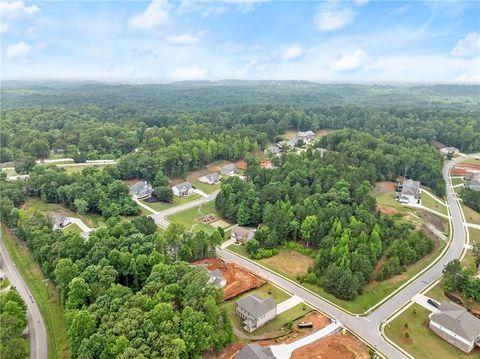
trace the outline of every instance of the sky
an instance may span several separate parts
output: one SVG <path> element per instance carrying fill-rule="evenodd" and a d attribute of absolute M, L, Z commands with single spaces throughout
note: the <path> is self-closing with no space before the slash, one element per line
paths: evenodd
<path fill-rule="evenodd" d="M 163 0 L 143 1 L 0 1 L 1 79 L 48 79 L 118 81 L 139 83 L 229 79 L 262 80 L 304 80 L 334 83 L 480 83 L 480 1 L 370 1 L 366 0 L 336 1 L 304 1 L 233 0 L 215 1 L 190 0 L 176 1 Z"/>

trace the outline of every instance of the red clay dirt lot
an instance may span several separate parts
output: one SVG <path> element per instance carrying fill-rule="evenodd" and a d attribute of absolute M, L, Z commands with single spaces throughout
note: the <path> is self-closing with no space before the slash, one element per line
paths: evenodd
<path fill-rule="evenodd" d="M 382 193 L 389 193 L 395 191 L 396 189 L 397 184 L 395 182 L 389 181 L 381 181 L 375 183 L 375 191 Z"/>
<path fill-rule="evenodd" d="M 319 358 L 332 359 L 366 359 L 370 358 L 368 351 L 368 347 L 352 335 L 348 333 L 344 334 L 339 333 L 334 335 L 328 336 L 296 350 L 292 353 L 291 359 Z"/>
<path fill-rule="evenodd" d="M 227 283 L 224 289 L 224 300 L 228 300 L 252 289 L 257 288 L 266 283 L 266 281 L 250 272 L 230 262 L 225 262 L 218 258 L 213 258 L 191 263 L 194 265 L 204 264 L 208 270 L 213 270 L 218 269 L 222 272 Z"/>
<path fill-rule="evenodd" d="M 452 168 L 451 171 L 451 175 L 454 176 L 463 176 L 468 175 L 476 171 L 480 171 L 480 165 L 470 164 L 465 163 L 463 164 L 459 164 Z"/>

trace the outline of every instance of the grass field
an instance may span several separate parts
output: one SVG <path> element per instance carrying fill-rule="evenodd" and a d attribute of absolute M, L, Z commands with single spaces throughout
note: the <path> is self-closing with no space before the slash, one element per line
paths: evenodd
<path fill-rule="evenodd" d="M 215 201 L 209 201 L 198 206 L 179 212 L 166 218 L 173 223 L 181 224 L 187 228 L 192 229 L 196 231 L 203 230 L 208 233 L 212 233 L 216 229 L 209 224 L 204 224 L 195 220 L 202 215 L 210 214 L 214 214 L 217 218 L 221 218 L 215 208 Z"/>
<path fill-rule="evenodd" d="M 70 358 L 70 353 L 66 333 L 66 326 L 62 308 L 57 290 L 51 282 L 45 283 L 46 279 L 43 275 L 39 266 L 34 260 L 29 250 L 23 242 L 15 238 L 2 223 L 1 229 L 3 238 L 8 251 L 11 257 L 37 303 L 46 325 L 48 340 L 48 358 Z"/>
<path fill-rule="evenodd" d="M 463 204 L 461 206 L 463 210 L 466 222 L 473 224 L 477 224 L 480 225 L 480 213 L 479 213 L 467 206 Z"/>
<path fill-rule="evenodd" d="M 86 165 L 70 166 L 72 165 L 67 166 L 63 165 L 58 165 L 56 166 L 64 168 L 67 174 L 72 174 L 81 172 L 82 170 L 86 168 L 93 167 L 98 168 L 96 169 L 101 170 L 110 165 L 106 165 L 104 164 L 100 165 L 84 164 Z"/>
<path fill-rule="evenodd" d="M 464 182 L 462 178 L 463 177 L 452 177 L 451 179 L 452 185 L 454 185 L 463 184 Z"/>
<path fill-rule="evenodd" d="M 310 267 L 313 266 L 314 260 L 311 258 L 298 252 L 291 250 L 282 250 L 277 255 L 267 258 L 258 261 L 265 266 L 273 268 L 277 271 L 282 273 L 286 273 L 294 277 L 305 275 Z"/>
<path fill-rule="evenodd" d="M 433 252 L 426 256 L 416 263 L 409 266 L 405 272 L 384 281 L 380 282 L 373 281 L 364 288 L 363 293 L 358 296 L 354 301 L 347 301 L 339 299 L 328 293 L 322 288 L 316 285 L 304 283 L 302 285 L 322 297 L 355 314 L 361 314 L 390 294 L 407 281 L 418 273 L 424 268 L 434 261 L 441 252 L 446 243 L 440 241 L 440 245 L 435 248 Z M 283 267 L 279 265 L 272 265 L 272 263 L 265 263 L 264 260 L 252 260 L 300 284 L 297 280 L 297 275 L 286 271 L 287 266 L 283 263 Z M 230 245 L 228 249 L 240 255 L 248 257 L 246 246 Z"/>
<path fill-rule="evenodd" d="M 8 169 L 2 169 L 1 171 L 7 174 L 7 176 L 13 176 L 17 175 L 17 174 L 14 168 L 10 168 Z"/>
<path fill-rule="evenodd" d="M 442 358 L 456 358 L 460 359 L 465 358 L 479 358 L 478 354 L 469 355 L 465 354 L 455 347 L 442 339 L 429 329 L 427 325 L 429 311 L 421 306 L 414 304 L 385 327 L 385 333 L 389 338 L 417 359 Z M 406 332 L 410 333 L 408 339 L 405 334 Z M 405 323 L 407 323 L 408 328 L 405 327 Z"/>
<path fill-rule="evenodd" d="M 68 233 L 74 233 L 81 234 L 82 232 L 82 231 L 78 225 L 74 223 L 72 223 L 66 227 L 62 229 L 63 232 Z"/>
<path fill-rule="evenodd" d="M 187 203 L 198 199 L 202 196 L 196 193 L 194 193 L 188 196 L 180 197 L 174 196 L 172 201 L 170 202 L 155 202 L 149 203 L 150 202 L 141 201 L 144 203 L 148 206 L 155 210 L 160 211 L 179 205 Z"/>
<path fill-rule="evenodd" d="M 220 189 L 221 184 L 220 183 L 212 185 L 201 182 L 197 180 L 192 183 L 192 186 L 202 191 L 207 194 L 209 194 L 215 191 Z"/>
<path fill-rule="evenodd" d="M 5 275 L 0 283 L 0 290 L 2 290 L 6 288 L 10 285 L 8 278 Z"/>
<path fill-rule="evenodd" d="M 441 204 L 429 195 L 425 193 L 422 193 L 421 200 L 422 205 L 430 209 L 438 212 L 445 215 L 448 215 L 447 207 L 446 206 Z M 441 199 L 438 199 L 443 203 L 445 202 Z"/>
<path fill-rule="evenodd" d="M 480 230 L 478 229 L 472 228 L 470 227 L 468 228 L 469 232 L 469 236 L 470 244 L 476 243 L 480 243 Z"/>

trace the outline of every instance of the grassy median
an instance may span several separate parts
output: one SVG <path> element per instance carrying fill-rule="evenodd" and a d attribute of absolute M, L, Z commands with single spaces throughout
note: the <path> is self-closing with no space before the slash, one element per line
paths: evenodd
<path fill-rule="evenodd" d="M 56 287 L 49 280 L 47 285 L 46 280 L 39 266 L 33 258 L 31 253 L 26 244 L 18 239 L 10 232 L 6 226 L 2 223 L 1 228 L 2 236 L 9 254 L 27 285 L 38 305 L 46 326 L 48 341 L 48 358 L 70 358 L 70 352 L 67 339 L 65 319 L 63 314 L 63 310 Z"/>

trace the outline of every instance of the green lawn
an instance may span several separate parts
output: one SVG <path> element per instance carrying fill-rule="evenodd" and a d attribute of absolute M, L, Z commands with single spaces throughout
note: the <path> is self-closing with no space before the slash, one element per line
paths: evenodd
<path fill-rule="evenodd" d="M 336 304 L 346 310 L 355 314 L 361 314 L 390 294 L 410 279 L 435 260 L 445 246 L 445 242 L 440 242 L 441 244 L 435 248 L 433 252 L 407 268 L 407 270 L 403 273 L 381 282 L 372 282 L 365 287 L 362 294 L 352 301 L 347 301 L 339 299 L 328 293 L 322 288 L 316 285 L 304 283 L 302 285 L 322 297 Z M 271 265 L 266 265 L 260 261 L 254 260 L 253 261 L 263 265 L 268 268 L 300 284 L 297 280 L 295 275 L 283 272 Z M 240 255 L 248 257 L 245 246 L 231 245 L 227 248 Z"/>
<path fill-rule="evenodd" d="M 45 283 L 46 279 L 43 275 L 39 266 L 34 260 L 26 244 L 12 236 L 2 222 L 2 236 L 8 251 L 17 268 L 22 276 L 38 305 L 46 326 L 48 339 L 48 358 L 70 358 L 70 353 L 67 340 L 65 319 L 63 315 L 63 309 L 61 305 L 58 293 L 52 282 Z"/>
<path fill-rule="evenodd" d="M 188 196 L 180 197 L 174 196 L 173 200 L 170 202 L 160 202 L 162 201 L 149 203 L 150 202 L 141 201 L 144 203 L 148 206 L 155 210 L 160 211 L 179 205 L 187 203 L 198 199 L 202 196 L 196 193 L 194 193 Z"/>
<path fill-rule="evenodd" d="M 7 277 L 5 275 L 0 283 L 0 290 L 7 288 L 10 284 L 10 283 Z"/>
<path fill-rule="evenodd" d="M 468 228 L 469 232 L 469 236 L 470 244 L 476 243 L 480 243 L 480 230 L 470 227 Z"/>
<path fill-rule="evenodd" d="M 473 224 L 477 224 L 480 225 L 480 213 L 479 213 L 467 206 L 463 204 L 461 205 L 463 210 L 466 222 Z"/>
<path fill-rule="evenodd" d="M 64 168 L 67 174 L 73 174 L 81 172 L 82 170 L 86 168 L 93 167 L 97 168 L 99 170 L 103 170 L 107 165 L 104 164 L 100 165 L 96 165 L 88 164 L 76 166 L 67 166 L 59 164 L 58 167 L 60 167 Z"/>
<path fill-rule="evenodd" d="M 173 223 L 181 224 L 187 228 L 190 228 L 196 231 L 203 230 L 208 233 L 212 233 L 216 229 L 209 224 L 204 224 L 195 220 L 202 215 L 210 214 L 214 214 L 217 218 L 221 218 L 215 208 L 215 201 L 210 201 L 197 206 L 193 207 L 189 209 L 179 212 L 167 217 L 167 219 Z"/>
<path fill-rule="evenodd" d="M 454 185 L 463 184 L 464 182 L 462 178 L 463 177 L 452 177 L 451 179 L 452 185 Z"/>
<path fill-rule="evenodd" d="M 427 327 L 427 323 L 430 312 L 426 309 L 416 304 L 414 304 L 385 327 L 385 333 L 389 338 L 417 359 L 444 358 L 480 358 L 480 350 L 476 349 L 476 352 L 469 355 L 465 354 L 457 348 L 443 340 Z M 409 338 L 406 338 L 405 334 L 408 330 Z M 405 327 L 405 323 L 407 323 L 408 328 Z"/>
<path fill-rule="evenodd" d="M 447 207 L 446 206 L 441 204 L 426 193 L 422 193 L 421 200 L 422 205 L 430 209 L 438 212 L 445 215 L 448 215 Z M 444 202 L 443 200 L 439 199 L 440 201 Z"/>
<path fill-rule="evenodd" d="M 13 176 L 17 175 L 17 174 L 14 168 L 9 168 L 11 169 L 2 169 L 1 171 L 6 173 L 8 177 L 9 176 Z"/>
<path fill-rule="evenodd" d="M 63 232 L 68 233 L 74 233 L 81 234 L 82 232 L 82 231 L 78 225 L 74 223 L 73 223 L 62 229 Z"/>
<path fill-rule="evenodd" d="M 212 185 L 201 182 L 197 180 L 192 183 L 192 186 L 202 191 L 207 194 L 209 194 L 215 191 L 220 189 L 220 183 Z"/>

